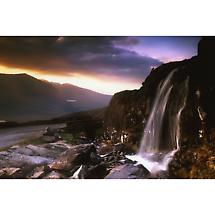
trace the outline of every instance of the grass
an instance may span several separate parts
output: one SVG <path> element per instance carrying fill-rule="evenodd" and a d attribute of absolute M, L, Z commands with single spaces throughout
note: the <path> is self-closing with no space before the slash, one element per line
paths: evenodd
<path fill-rule="evenodd" d="M 24 140 L 18 143 L 17 145 L 26 145 L 31 144 L 36 145 L 37 144 L 41 144 L 44 142 L 40 139 L 42 138 L 34 138 L 32 139 Z"/>
<path fill-rule="evenodd" d="M 60 134 L 62 138 L 62 139 L 68 143 L 69 144 L 75 144 L 75 140 L 74 136 L 70 133 L 62 133 Z"/>

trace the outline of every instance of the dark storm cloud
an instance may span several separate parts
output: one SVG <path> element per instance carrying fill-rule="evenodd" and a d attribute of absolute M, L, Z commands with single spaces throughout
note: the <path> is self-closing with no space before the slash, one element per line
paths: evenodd
<path fill-rule="evenodd" d="M 161 64 L 160 60 L 146 56 L 142 56 L 133 51 L 129 51 L 128 49 L 119 48 L 119 46 L 124 46 L 137 45 L 139 41 L 138 37 L 0 37 L 0 64 L 16 67 L 43 71 L 48 74 L 55 74 L 64 75 L 76 72 L 86 75 L 102 76 L 107 75 L 124 78 L 130 78 L 134 80 L 143 79 L 148 73 L 152 65 L 153 66 L 157 66 Z"/>

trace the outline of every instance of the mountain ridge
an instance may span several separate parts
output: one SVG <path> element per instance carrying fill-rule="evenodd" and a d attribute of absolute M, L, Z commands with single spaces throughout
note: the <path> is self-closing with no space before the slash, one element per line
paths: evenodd
<path fill-rule="evenodd" d="M 69 84 L 60 84 L 41 80 L 34 77 L 25 73 L 13 74 L 8 74 L 0 73 L 0 119 L 8 121 L 21 121 L 42 120 L 49 119 L 60 116 L 66 114 L 98 108 L 105 107 L 109 103 L 111 96 L 103 94 L 90 90 L 73 85 Z"/>

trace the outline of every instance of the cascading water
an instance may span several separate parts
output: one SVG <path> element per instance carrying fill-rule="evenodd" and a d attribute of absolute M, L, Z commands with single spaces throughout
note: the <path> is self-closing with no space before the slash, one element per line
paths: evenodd
<path fill-rule="evenodd" d="M 173 80 L 175 74 L 177 71 L 176 69 L 169 74 L 163 82 L 158 88 L 154 103 L 145 128 L 139 151 L 136 155 L 126 157 L 131 160 L 137 161 L 137 164 L 142 164 L 146 168 L 153 174 L 161 171 L 165 171 L 168 169 L 168 165 L 174 155 L 179 149 L 180 127 L 180 119 L 181 113 L 184 108 L 185 107 L 188 89 L 188 77 L 180 83 L 174 83 Z M 170 103 L 170 96 L 175 101 Z M 170 95 L 173 94 L 173 97 Z"/>

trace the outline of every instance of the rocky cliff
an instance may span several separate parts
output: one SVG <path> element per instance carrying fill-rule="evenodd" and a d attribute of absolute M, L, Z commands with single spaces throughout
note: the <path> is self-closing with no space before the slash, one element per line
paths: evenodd
<path fill-rule="evenodd" d="M 167 106 L 168 115 L 174 117 L 175 117 L 174 109 L 177 104 L 176 100 L 179 94 L 182 93 L 181 83 L 187 78 L 189 79 L 189 92 L 188 92 L 186 105 L 181 115 L 180 128 L 181 131 L 180 142 L 181 147 L 185 147 L 188 145 L 194 145 L 203 142 L 210 142 L 214 141 L 215 115 L 215 80 L 214 67 L 213 63 L 215 58 L 214 52 L 215 48 L 215 37 L 203 37 L 199 43 L 198 48 L 198 55 L 188 60 L 184 60 L 179 62 L 172 62 L 164 64 L 157 68 L 152 70 L 149 76 L 145 80 L 139 90 L 126 91 L 120 92 L 114 95 L 106 112 L 105 121 L 106 127 L 110 130 L 116 130 L 118 135 L 121 136 L 123 132 L 128 134 L 128 142 L 133 145 L 138 145 L 142 136 L 143 129 L 150 113 L 156 94 L 165 78 L 167 77 L 170 72 L 175 71 L 173 83 L 173 88 Z M 163 132 L 165 137 L 165 132 L 170 132 L 167 126 Z M 165 149 L 165 140 L 163 146 Z"/>

